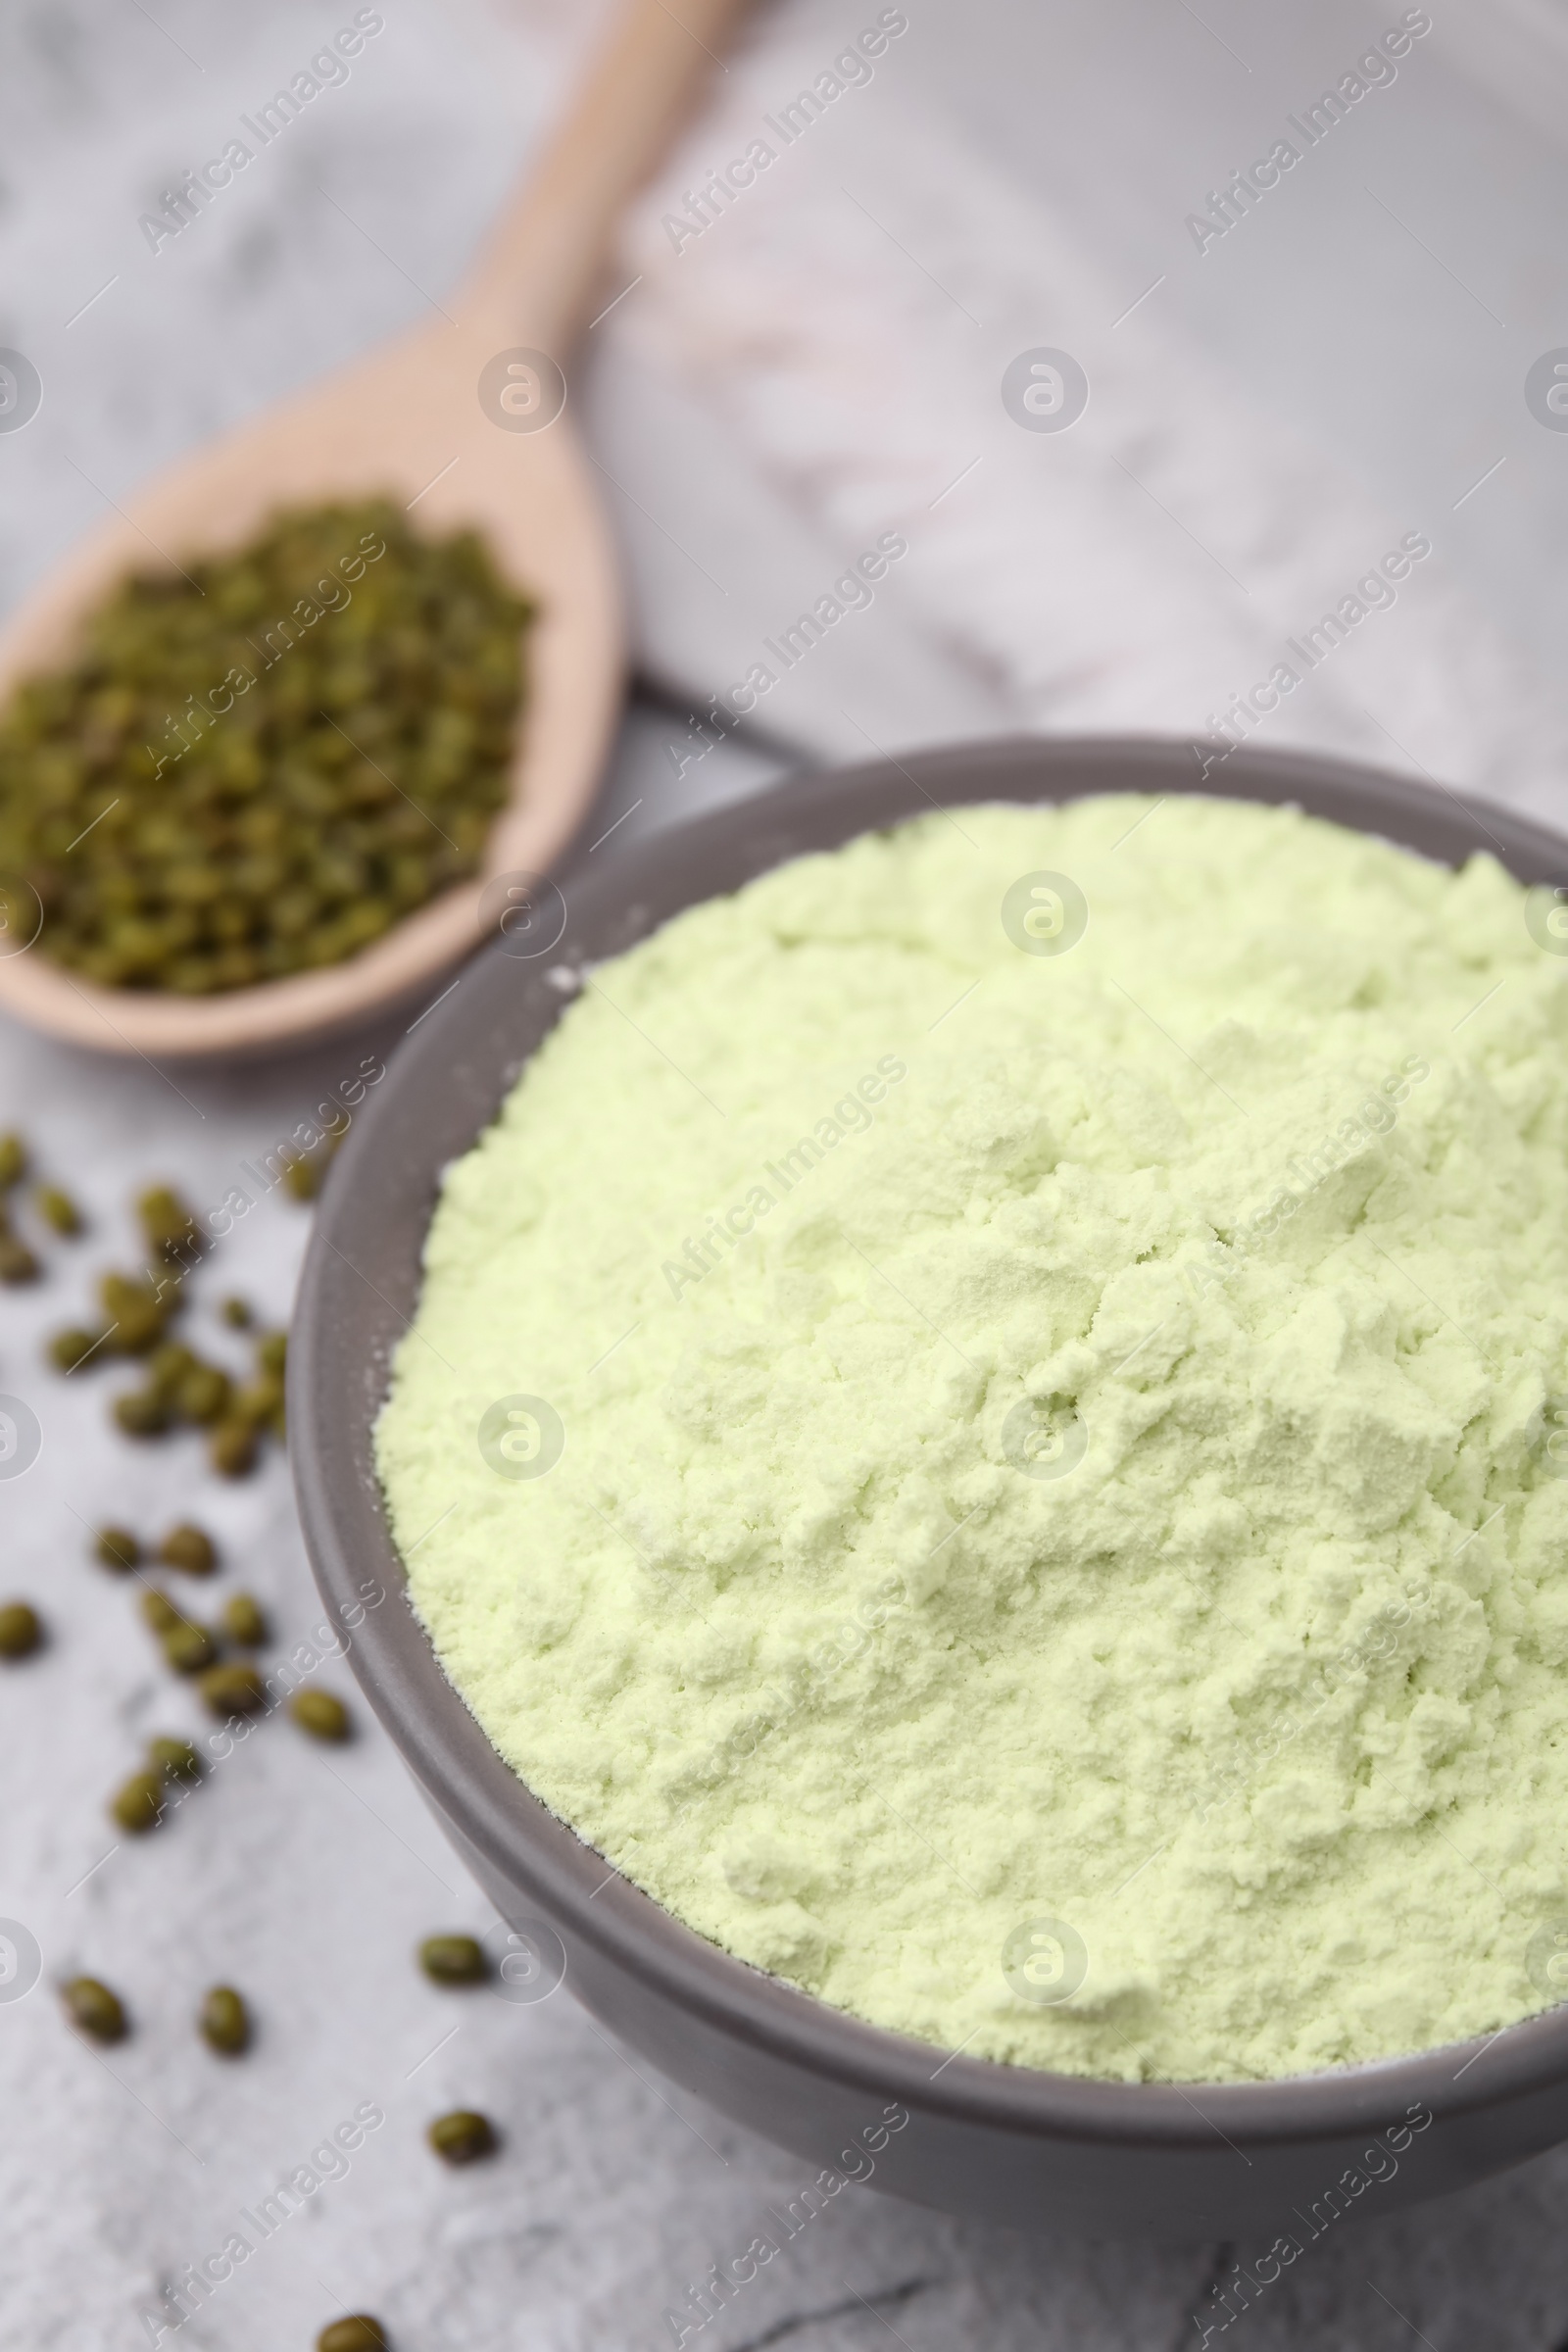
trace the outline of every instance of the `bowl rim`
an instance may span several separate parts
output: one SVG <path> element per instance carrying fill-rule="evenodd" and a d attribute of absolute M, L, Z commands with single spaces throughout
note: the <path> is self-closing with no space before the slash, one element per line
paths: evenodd
<path fill-rule="evenodd" d="M 344 1645 L 366 1694 L 447 1825 L 562 1934 L 569 1956 L 573 1937 L 696 2020 L 821 2081 L 990 2130 L 1153 2150 L 1333 2140 L 1422 2109 L 1439 2121 L 1520 2100 L 1568 2080 L 1568 2004 L 1457 2043 L 1303 2074 L 1247 2082 L 1108 2081 L 953 2053 L 844 2012 L 732 1955 L 667 1912 L 545 1806 L 498 1753 L 451 1681 L 406 1595 L 368 1448 L 390 1344 L 410 1318 L 364 1268 L 367 1198 L 423 1236 L 444 1168 L 458 1152 L 489 1121 L 533 1049 L 474 1051 L 476 1009 L 505 1038 L 526 1010 L 545 1034 L 573 991 L 532 967 L 519 1010 L 517 962 L 494 940 L 397 1052 L 385 1082 L 348 1138 L 320 1202 L 301 1280 L 288 1371 L 290 1442 L 302 1528 L 323 1600 L 356 1629 Z M 581 859 L 560 882 L 566 921 L 553 967 L 573 970 L 619 952 L 681 906 L 720 894 L 779 862 L 939 808 L 992 802 L 1047 806 L 1112 791 L 1180 794 L 1292 806 L 1448 863 L 1487 851 L 1527 883 L 1568 880 L 1568 842 L 1512 810 L 1331 755 L 1238 746 L 1218 761 L 1212 745 L 1154 735 L 994 738 L 808 772 L 665 828 L 589 871 Z M 417 1246 L 406 1241 L 395 1280 L 412 1307 L 418 1287 Z M 391 1605 L 364 1605 L 368 1566 Z"/>

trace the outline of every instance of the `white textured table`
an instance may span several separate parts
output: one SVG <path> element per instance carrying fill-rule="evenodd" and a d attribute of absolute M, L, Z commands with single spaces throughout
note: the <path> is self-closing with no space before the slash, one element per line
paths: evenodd
<path fill-rule="evenodd" d="M 1283 711 L 1273 739 L 1331 743 L 1551 807 L 1564 730 L 1541 671 L 1560 624 L 1564 441 L 1537 429 L 1518 396 L 1524 366 L 1562 331 L 1550 312 L 1562 68 L 1549 19 L 1451 16 L 1304 183 L 1202 261 L 1182 240 L 1190 204 L 1365 44 L 1366 25 L 1339 0 L 1294 30 L 1246 11 L 908 9 L 910 29 L 748 205 L 674 251 L 660 215 L 878 11 L 779 8 L 628 234 L 622 280 L 643 279 L 601 326 L 583 398 L 624 537 L 643 666 L 672 700 L 636 709 L 595 824 L 631 855 L 647 827 L 775 772 L 783 761 L 1017 724 L 1196 726 L 1405 527 L 1432 531 L 1431 567 Z M 193 1440 L 135 1449 L 106 1426 L 115 1371 L 63 1383 L 40 1369 L 38 1339 L 83 1304 L 91 1272 L 134 1259 L 128 1195 L 159 1176 L 214 1202 L 381 1039 L 218 1083 L 58 1052 L 0 1029 L 0 1103 L 93 1216 L 36 1292 L 0 1294 L 0 1387 L 35 1400 L 47 1441 L 35 1469 L 0 1486 L 0 1587 L 38 1603 L 51 1645 L 0 1682 L 0 1915 L 24 1920 L 44 1949 L 44 1983 L 0 2010 L 5 2348 L 111 2352 L 154 2340 L 233 2352 L 289 2352 L 341 2308 L 378 2311 L 400 2352 L 669 2345 L 668 2309 L 802 2187 L 803 2167 L 634 2067 L 564 1996 L 531 2008 L 428 1987 L 410 1958 L 422 1934 L 489 1922 L 377 1731 L 332 1752 L 270 1723 L 154 1838 L 116 1844 L 103 1802 L 151 1731 L 195 1728 L 194 1701 L 163 1672 L 125 1585 L 89 1564 L 84 1522 L 205 1520 L 290 1647 L 318 1621 L 280 1461 L 232 1488 L 208 1477 Z M 268 1 L 233 21 L 209 0 L 39 2 L 0 26 L 6 130 L 0 333 L 39 367 L 46 406 L 24 434 L 0 437 L 8 597 L 152 465 L 415 314 L 450 281 L 582 36 L 482 0 L 391 0 L 364 57 L 213 210 L 153 255 L 137 219 L 352 16 Z M 699 2339 L 722 2347 L 959 2347 L 1180 2346 L 1225 2249 L 1097 2248 L 957 2225 L 855 2190 L 808 2227 Z M 1567 2158 L 1555 2156 L 1446 2207 L 1326 2237 L 1240 2325 L 1248 2344 L 1553 2350 L 1568 2334 Z M 853 613 L 759 708 L 773 733 L 691 760 L 688 723 L 877 531 L 897 526 L 911 553 L 871 611 Z M 271 1195 L 195 1279 L 194 1324 L 231 1288 L 285 1313 L 308 1213 Z M 1076 350 L 1094 385 L 1084 423 L 1060 440 L 1019 432 L 997 398 L 1003 368 L 1024 348 Z M 102 2057 L 64 2028 L 49 1984 L 85 1969 L 124 1993 L 135 2034 Z M 386 2119 L 263 2240 L 262 2202 L 366 2102 Z M 243 1986 L 261 2027 L 253 2054 L 229 2066 L 195 2041 L 190 2013 L 215 1979 Z M 504 2132 L 495 2161 L 449 2175 L 421 2145 L 429 2116 L 472 2101 Z M 163 2291 L 238 2231 L 256 2247 L 176 2333 Z M 1354 194 L 1364 181 L 1421 233 L 1410 247 Z M 1461 201 L 1443 166 L 1457 151 L 1473 174 Z"/>

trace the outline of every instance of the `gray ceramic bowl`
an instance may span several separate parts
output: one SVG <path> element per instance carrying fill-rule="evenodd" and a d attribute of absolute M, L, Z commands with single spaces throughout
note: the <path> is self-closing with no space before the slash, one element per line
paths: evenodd
<path fill-rule="evenodd" d="M 1113 789 L 1171 794 L 1200 789 L 1192 746 L 1146 738 L 993 742 L 809 776 L 656 837 L 647 848 L 564 879 L 564 930 L 557 953 L 529 959 L 493 943 L 415 1032 L 350 1136 L 324 1195 L 303 1281 L 290 1370 L 290 1430 L 305 1535 L 326 1603 L 357 1626 L 350 1654 L 366 1690 L 464 1859 L 520 1937 L 512 1967 L 519 1998 L 550 1987 L 560 1971 L 586 2006 L 665 2076 L 817 2167 L 866 2171 L 848 2151 L 891 2110 L 908 2117 L 875 2153 L 875 2185 L 929 2205 L 1007 2223 L 1123 2236 L 1222 2237 L 1288 2230 L 1300 2244 L 1347 2210 L 1383 2211 L 1463 2186 L 1568 2138 L 1568 2009 L 1559 2008 L 1492 2038 L 1391 2062 L 1250 2085 L 1123 2084 L 1062 2077 L 942 2053 L 859 2022 L 738 1962 L 659 1908 L 549 1813 L 499 1757 L 447 1679 L 406 1599 L 372 1467 L 370 1435 L 393 1347 L 416 1305 L 422 1242 L 444 1165 L 473 1143 L 562 1006 L 545 967 L 619 952 L 690 903 L 727 891 L 779 861 L 951 802 L 1055 802 Z M 1287 803 L 1451 862 L 1490 848 L 1526 882 L 1568 879 L 1568 845 L 1515 816 L 1336 760 L 1237 750 L 1201 789 L 1260 803 Z M 1393 2130 L 1397 2172 L 1387 2156 L 1349 2179 L 1362 2150 Z M 362 1614 L 364 1587 L 385 1587 L 386 1602 Z"/>

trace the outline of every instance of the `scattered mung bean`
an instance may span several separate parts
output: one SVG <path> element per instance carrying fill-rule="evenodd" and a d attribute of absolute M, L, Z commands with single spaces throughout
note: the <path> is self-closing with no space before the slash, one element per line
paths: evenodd
<path fill-rule="evenodd" d="M 428 2128 L 427 2138 L 431 2148 L 448 2163 L 454 2165 L 466 2164 L 493 2153 L 497 2143 L 495 2132 L 487 2118 L 475 2111 L 454 2111 L 435 2120 Z"/>
<path fill-rule="evenodd" d="M 159 1437 L 169 1429 L 172 1417 L 168 1403 L 156 1389 L 146 1388 L 123 1393 L 114 1399 L 113 1408 L 114 1418 L 123 1434 L 135 1438 Z"/>
<path fill-rule="evenodd" d="M 218 1565 L 217 1548 L 211 1537 L 196 1525 L 185 1521 L 172 1528 L 161 1541 L 158 1557 L 164 1564 L 193 1575 L 210 1575 Z"/>
<path fill-rule="evenodd" d="M 250 1592 L 238 1592 L 228 1596 L 223 1605 L 221 1616 L 222 1629 L 228 1640 L 243 1647 L 260 1647 L 267 1640 L 267 1622 L 261 1606 Z"/>
<path fill-rule="evenodd" d="M 149 1765 L 171 1784 L 191 1784 L 200 1780 L 203 1768 L 201 1759 L 195 1747 L 187 1740 L 166 1736 L 158 1736 L 149 1740 L 147 1750 Z"/>
<path fill-rule="evenodd" d="M 193 1363 L 178 1383 L 172 1399 L 179 1419 L 199 1427 L 209 1427 L 226 1415 L 231 1399 L 231 1383 L 227 1374 L 217 1366 L 198 1361 Z"/>
<path fill-rule="evenodd" d="M 82 1231 L 83 1220 L 73 1197 L 58 1185 L 46 1184 L 36 1188 L 32 1199 L 37 1213 L 52 1230 L 63 1238 L 74 1238 Z"/>
<path fill-rule="evenodd" d="M 136 1207 L 149 1253 L 170 1263 L 185 1268 L 204 1252 L 205 1240 L 188 1205 L 172 1186 L 158 1185 L 145 1190 L 137 1197 Z"/>
<path fill-rule="evenodd" d="M 207 1628 L 181 1619 L 163 1635 L 163 1647 L 167 1662 L 176 1672 L 182 1674 L 198 1674 L 213 1666 L 218 1654 L 217 1645 Z"/>
<path fill-rule="evenodd" d="M 130 1776 L 120 1788 L 111 1801 L 110 1812 L 121 1828 L 132 1834 L 140 1834 L 155 1828 L 162 1819 L 166 1801 L 162 1777 L 149 1771 Z"/>
<path fill-rule="evenodd" d="M 388 2352 L 388 2340 L 379 2322 L 369 2315 L 352 2315 L 330 2324 L 319 2332 L 317 2339 L 316 2352 Z"/>
<path fill-rule="evenodd" d="M 0 1658 L 15 1661 L 30 1655 L 40 1647 L 42 1640 L 42 1625 L 36 1613 L 28 1602 L 17 1600 L 0 1605 Z"/>
<path fill-rule="evenodd" d="M 212 1666 L 200 1675 L 198 1688 L 211 1712 L 220 1720 L 257 1713 L 265 1709 L 268 1703 L 265 1686 L 255 1668 L 245 1662 L 229 1662 Z"/>
<path fill-rule="evenodd" d="M 70 2021 L 89 2038 L 108 2044 L 122 2040 L 128 2030 L 127 2018 L 120 1998 L 100 1981 L 84 1976 L 71 1980 L 61 1988 Z"/>
<path fill-rule="evenodd" d="M 204 1998 L 198 2020 L 200 2034 L 214 2050 L 228 2056 L 239 2055 L 247 2048 L 251 2035 L 250 2018 L 243 1997 L 231 1986 L 220 1985 L 211 1988 Z"/>
<path fill-rule="evenodd" d="M 336 1695 L 318 1688 L 307 1686 L 297 1690 L 288 1702 L 290 1715 L 299 1727 L 312 1737 L 322 1741 L 341 1742 L 350 1737 L 351 1721 L 347 1707 Z"/>
<path fill-rule="evenodd" d="M 425 1975 L 441 1985 L 466 1985 L 482 1982 L 489 1972 L 483 1948 L 476 1938 L 466 1935 L 442 1934 L 425 1938 L 418 1947 L 418 1962 Z"/>
<path fill-rule="evenodd" d="M 212 1465 L 222 1477 L 235 1478 L 247 1475 L 255 1466 L 259 1449 L 259 1442 L 255 1426 L 247 1420 L 226 1419 L 218 1423 L 212 1431 L 209 1448 Z"/>
<path fill-rule="evenodd" d="M 69 1375 L 90 1356 L 102 1341 L 103 1334 L 73 1325 L 54 1334 L 47 1345 L 47 1354 L 57 1370 Z"/>
<path fill-rule="evenodd" d="M 0 1211 L 0 1284 L 19 1286 L 28 1284 L 37 1278 L 41 1271 L 40 1263 L 34 1252 L 16 1235 Z"/>

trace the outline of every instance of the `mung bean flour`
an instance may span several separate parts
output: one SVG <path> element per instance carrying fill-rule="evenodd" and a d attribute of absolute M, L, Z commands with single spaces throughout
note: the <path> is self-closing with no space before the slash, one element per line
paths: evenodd
<path fill-rule="evenodd" d="M 1488 2031 L 1555 1999 L 1556 1921 L 1568 1916 L 1568 1462 L 1555 1417 L 1568 1385 L 1568 1000 L 1554 916 L 1485 857 L 1456 873 L 1285 808 L 1118 796 L 1054 810 L 969 807 L 784 866 L 589 973 L 488 1133 L 448 1174 L 429 1239 L 423 1296 L 377 1429 L 379 1465 L 416 1603 L 449 1674 L 501 1752 L 544 1801 L 662 1905 L 731 1952 L 848 2011 L 949 2049 L 1092 2076 L 1243 2080 L 1373 2058 Z"/>

